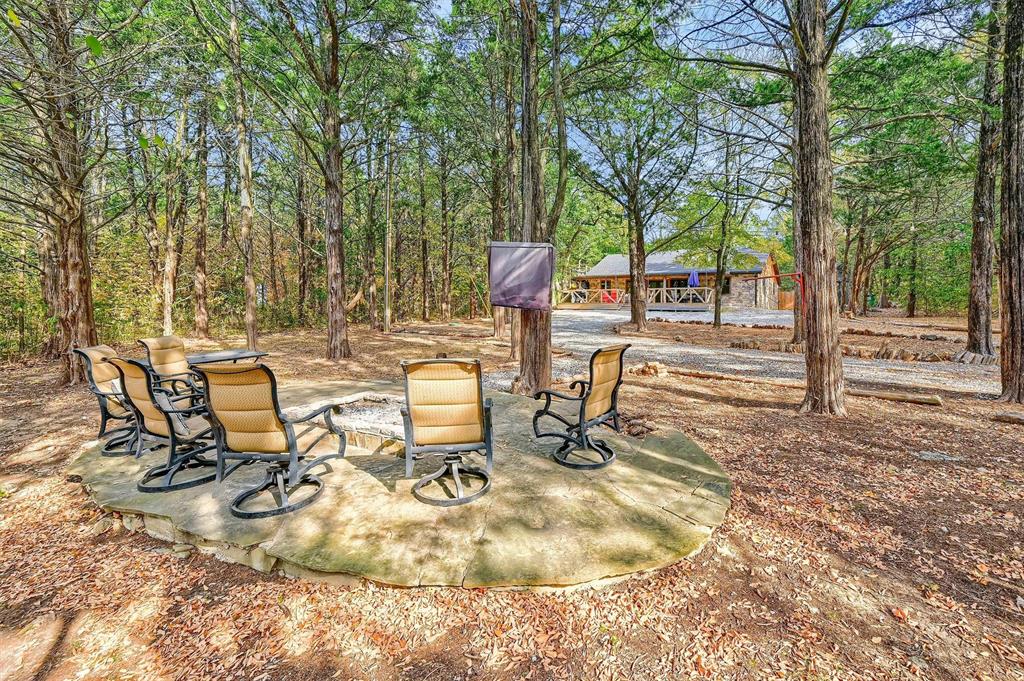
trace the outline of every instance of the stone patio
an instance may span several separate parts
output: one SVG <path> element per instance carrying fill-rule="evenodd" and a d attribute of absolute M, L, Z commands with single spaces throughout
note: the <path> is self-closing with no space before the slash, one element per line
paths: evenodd
<path fill-rule="evenodd" d="M 249 520 L 236 519 L 228 512 L 228 501 L 244 487 L 263 479 L 262 465 L 243 466 L 223 483 L 163 494 L 139 494 L 134 485 L 144 469 L 165 459 L 162 449 L 136 460 L 131 457 L 103 458 L 94 447 L 72 465 L 69 474 L 80 477 L 99 507 L 124 514 L 125 525 L 170 542 L 195 545 L 202 551 L 261 570 L 331 580 L 358 577 L 399 586 L 530 587 L 564 587 L 620 577 L 673 564 L 697 552 L 722 521 L 730 502 L 731 483 L 722 469 L 683 433 L 661 429 L 639 440 L 609 432 L 601 435 L 618 453 L 618 461 L 598 471 L 578 471 L 558 466 L 550 457 L 557 441 L 535 441 L 530 427 L 535 401 L 502 393 L 488 393 L 494 401 L 495 462 L 491 492 L 472 504 L 442 509 L 415 501 L 391 429 L 342 420 L 349 438 L 348 456 L 320 475 L 327 486 L 322 497 L 308 508 L 276 518 Z M 401 396 L 401 386 L 386 383 L 332 382 L 288 386 L 285 380 L 280 399 L 285 408 L 359 398 L 361 394 Z M 435 469 L 433 460 L 417 462 L 416 478 Z"/>

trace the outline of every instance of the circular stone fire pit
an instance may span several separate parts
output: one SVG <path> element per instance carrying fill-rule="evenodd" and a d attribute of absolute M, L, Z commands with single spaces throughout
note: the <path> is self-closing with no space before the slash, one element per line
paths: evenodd
<path fill-rule="evenodd" d="M 164 494 L 138 494 L 134 485 L 142 471 L 165 456 L 160 450 L 140 458 L 102 458 L 95 446 L 76 461 L 69 472 L 80 479 L 102 509 L 122 513 L 124 526 L 168 541 L 191 544 L 205 552 L 262 570 L 323 579 L 359 577 L 400 586 L 439 585 L 474 587 L 570 586 L 621 577 L 672 564 L 698 551 L 723 519 L 730 502 L 731 482 L 719 466 L 682 433 L 663 429 L 639 439 L 611 433 L 601 435 L 619 454 L 615 464 L 596 471 L 577 471 L 559 466 L 549 456 L 558 443 L 535 440 L 531 431 L 534 400 L 501 393 L 487 394 L 494 399 L 494 469 L 491 492 L 473 503 L 448 509 L 417 502 L 409 491 L 416 479 L 435 465 L 432 461 L 418 462 L 413 480 L 404 478 L 400 385 L 332 382 L 283 387 L 282 405 L 302 405 L 285 410 L 303 412 L 325 402 L 345 402 L 341 422 L 348 440 L 348 456 L 320 475 L 327 486 L 321 499 L 305 509 L 279 517 L 254 520 L 233 518 L 227 504 L 239 490 L 263 477 L 260 464 L 241 468 L 222 482 Z"/>

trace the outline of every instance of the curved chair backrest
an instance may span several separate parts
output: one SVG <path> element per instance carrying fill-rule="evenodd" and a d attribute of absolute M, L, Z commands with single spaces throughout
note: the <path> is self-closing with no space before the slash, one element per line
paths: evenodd
<path fill-rule="evenodd" d="M 616 408 L 617 398 L 617 393 L 622 381 L 623 363 L 623 354 L 630 344 L 623 344 L 597 349 L 590 358 L 590 384 L 583 411 L 584 418 L 588 421 L 601 416 Z"/>
<path fill-rule="evenodd" d="M 160 376 L 178 375 L 190 373 L 190 368 L 185 353 L 184 343 L 179 337 L 173 336 L 158 337 L 141 339 L 138 341 L 146 350 L 153 372 Z"/>
<path fill-rule="evenodd" d="M 281 453 L 290 451 L 286 428 L 281 414 L 277 396 L 276 380 L 270 369 L 264 365 L 215 364 L 202 366 L 196 369 L 204 381 L 208 409 L 221 434 L 228 449 L 238 452 L 259 453 Z"/>
<path fill-rule="evenodd" d="M 476 360 L 438 359 L 437 360 L 403 361 L 401 365 L 405 373 L 406 403 L 412 425 L 412 441 L 415 446 L 446 444 L 451 445 L 483 442 L 485 425 L 480 362 Z"/>
<path fill-rule="evenodd" d="M 170 418 L 156 405 L 151 373 L 138 361 L 114 357 L 107 360 L 119 373 L 126 400 L 135 413 L 137 419 L 149 434 L 165 437 L 170 437 Z M 175 430 L 180 431 L 175 423 Z"/>
<path fill-rule="evenodd" d="M 120 392 L 118 371 L 114 366 L 104 360 L 117 357 L 117 352 L 108 345 L 99 345 L 74 349 L 73 351 L 83 359 L 90 386 L 94 392 L 106 395 L 112 395 Z"/>

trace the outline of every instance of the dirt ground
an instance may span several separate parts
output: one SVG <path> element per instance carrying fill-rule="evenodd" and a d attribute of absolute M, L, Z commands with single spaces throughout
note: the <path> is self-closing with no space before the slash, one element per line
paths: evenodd
<path fill-rule="evenodd" d="M 850 397 L 848 419 L 797 415 L 801 390 L 672 376 L 628 377 L 619 400 L 625 413 L 686 432 L 728 470 L 735 483 L 732 509 L 701 554 L 689 561 L 609 587 L 550 593 L 329 585 L 269 576 L 194 553 L 183 559 L 152 538 L 99 524 L 101 514 L 63 470 L 95 436 L 95 402 L 83 387 L 55 388 L 52 363 L 0 366 L 0 596 L 0 679 L 687 679 L 799 678 L 804 679 L 1024 679 L 1024 428 L 989 419 L 1007 406 L 964 396 L 937 408 Z M 410 325 L 391 337 L 353 327 L 354 361 L 325 362 L 323 334 L 312 332 L 267 335 L 260 340 L 280 380 L 400 377 L 399 358 L 478 355 L 490 371 L 508 370 L 507 347 L 488 338 L 486 324 L 462 325 Z M 712 329 L 694 327 L 692 343 Z M 190 343 L 190 351 L 219 345 Z"/>

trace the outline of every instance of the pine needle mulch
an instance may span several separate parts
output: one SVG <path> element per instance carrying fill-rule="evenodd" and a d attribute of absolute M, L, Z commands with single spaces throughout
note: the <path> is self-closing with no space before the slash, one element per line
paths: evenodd
<path fill-rule="evenodd" d="M 23 679 L 733 679 L 766 678 L 849 679 L 1024 679 L 1024 430 L 988 420 L 997 404 L 958 398 L 939 408 L 852 398 L 847 420 L 796 415 L 794 390 L 677 377 L 630 377 L 620 400 L 627 412 L 688 433 L 728 470 L 736 483 L 732 511 L 701 554 L 688 562 L 602 589 L 547 593 L 329 585 L 265 575 L 194 552 L 179 551 L 102 516 L 77 484 L 65 480 L 64 468 L 94 435 L 96 406 L 83 388 L 54 389 L 52 364 L 0 367 L 0 392 L 5 394 L 0 435 L 0 581 L 0 678 Z M 307 378 L 398 378 L 397 358 L 418 343 L 420 356 L 474 354 L 495 368 L 507 365 L 507 349 L 488 340 L 483 325 L 420 327 L 396 340 L 356 328 L 357 359 L 338 364 L 318 360 L 323 337 L 312 333 L 274 334 L 261 341 L 283 381 Z M 927 460 L 926 452 L 943 454 L 955 460 Z"/>

